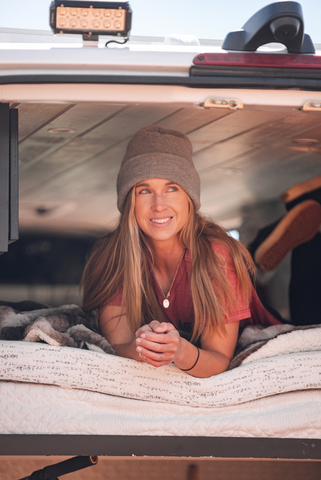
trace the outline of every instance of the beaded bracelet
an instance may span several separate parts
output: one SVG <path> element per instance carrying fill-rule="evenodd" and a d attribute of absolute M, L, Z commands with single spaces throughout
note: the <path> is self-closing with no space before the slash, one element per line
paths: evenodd
<path fill-rule="evenodd" d="M 198 347 L 196 347 L 198 351 L 197 359 L 196 360 L 192 367 L 188 369 L 183 369 L 179 367 L 181 371 L 187 372 L 188 371 L 192 370 L 196 365 L 199 359 L 200 355 L 200 351 Z"/>

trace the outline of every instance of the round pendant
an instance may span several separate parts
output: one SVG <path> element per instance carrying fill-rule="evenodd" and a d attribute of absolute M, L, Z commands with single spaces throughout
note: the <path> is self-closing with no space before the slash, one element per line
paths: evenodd
<path fill-rule="evenodd" d="M 169 301 L 166 297 L 163 301 L 163 304 L 164 308 L 168 308 L 169 306 Z"/>

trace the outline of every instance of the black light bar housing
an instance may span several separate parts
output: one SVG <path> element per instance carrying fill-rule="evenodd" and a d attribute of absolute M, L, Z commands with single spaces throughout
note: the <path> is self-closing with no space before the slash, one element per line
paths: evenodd
<path fill-rule="evenodd" d="M 50 6 L 50 27 L 55 34 L 78 34 L 89 37 L 102 35 L 109 36 L 119 36 L 128 38 L 131 29 L 132 17 L 132 11 L 128 2 L 85 1 L 67 0 L 53 0 Z M 61 20 L 61 25 L 58 24 L 61 10 L 65 10 L 64 17 L 66 19 L 65 26 Z M 116 15 L 122 12 L 122 26 L 116 29 L 115 24 L 119 25 Z M 93 21 L 85 23 L 87 19 L 95 15 L 95 26 L 93 26 Z M 104 28 L 104 23 L 106 25 L 110 23 L 109 27 Z M 72 22 L 76 24 L 71 26 Z"/>
<path fill-rule="evenodd" d="M 300 4 L 294 1 L 283 1 L 268 5 L 257 12 L 243 25 L 242 29 L 228 33 L 222 45 L 222 49 L 226 50 L 241 51 L 255 51 L 261 46 L 268 43 L 276 42 L 285 45 L 289 53 L 315 53 L 314 45 L 309 35 L 304 34 L 303 12 Z"/>

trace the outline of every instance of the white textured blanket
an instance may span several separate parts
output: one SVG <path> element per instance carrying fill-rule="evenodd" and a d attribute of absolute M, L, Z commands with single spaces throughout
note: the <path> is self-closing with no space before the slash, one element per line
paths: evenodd
<path fill-rule="evenodd" d="M 307 330 L 295 330 L 277 337 L 246 358 L 241 366 L 217 376 L 206 379 L 193 378 L 174 366 L 168 366 L 157 369 L 148 365 L 131 360 L 95 352 L 63 347 L 53 347 L 44 344 L 9 341 L 0 341 L 0 379 L 24 382 L 57 385 L 69 388 L 75 388 L 135 399 L 201 407 L 215 407 L 236 405 L 256 399 L 286 392 L 321 388 L 321 327 Z"/>

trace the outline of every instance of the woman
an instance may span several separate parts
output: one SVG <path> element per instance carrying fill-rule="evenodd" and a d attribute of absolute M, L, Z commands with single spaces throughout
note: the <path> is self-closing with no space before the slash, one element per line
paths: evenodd
<path fill-rule="evenodd" d="M 174 362 L 180 369 L 195 377 L 208 377 L 225 371 L 233 355 L 237 340 L 240 322 L 242 326 L 253 321 L 249 304 L 251 299 L 253 310 L 264 310 L 254 293 L 248 272 L 253 272 L 254 264 L 248 251 L 216 224 L 203 218 L 198 212 L 200 205 L 200 181 L 192 160 L 192 145 L 188 138 L 182 133 L 157 126 L 148 126 L 136 133 L 129 143 L 117 180 L 118 205 L 121 215 L 116 230 L 98 241 L 85 269 L 82 282 L 84 293 L 84 309 L 98 309 L 99 325 L 101 331 L 119 356 L 130 358 L 158 367 Z M 267 325 L 279 323 L 273 316 L 265 312 L 258 315 L 262 324 Z"/>

